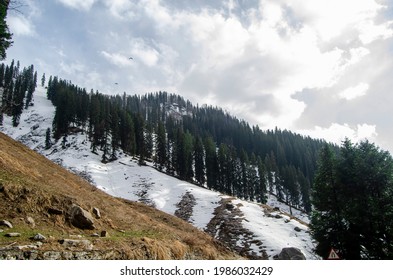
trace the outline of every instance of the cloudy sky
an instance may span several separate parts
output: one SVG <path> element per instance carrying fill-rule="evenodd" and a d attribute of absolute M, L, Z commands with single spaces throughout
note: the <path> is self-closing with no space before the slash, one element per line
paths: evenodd
<path fill-rule="evenodd" d="M 383 148 L 393 151 L 393 93 L 393 2 L 389 0 L 228 0 L 222 1 L 132 0 L 21 0 L 25 5 L 20 13 L 12 12 L 8 14 L 8 22 L 14 35 L 14 45 L 8 50 L 8 59 L 20 60 L 22 65 L 34 64 L 40 75 L 56 75 L 83 87 L 109 94 L 123 93 L 140 94 L 162 90 L 182 95 L 194 103 L 216 105 L 224 108 L 232 114 L 264 129 L 278 127 L 339 143 L 346 136 L 354 140 L 368 138 Z"/>

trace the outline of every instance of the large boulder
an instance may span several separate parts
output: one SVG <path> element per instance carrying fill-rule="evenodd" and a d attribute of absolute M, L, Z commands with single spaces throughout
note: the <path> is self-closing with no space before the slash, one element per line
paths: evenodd
<path fill-rule="evenodd" d="M 306 260 L 305 256 L 304 255 L 301 251 L 300 249 L 293 247 L 289 247 L 287 248 L 283 248 L 279 255 L 277 257 L 278 260 Z"/>
<path fill-rule="evenodd" d="M 72 225 L 78 228 L 83 229 L 95 229 L 94 222 L 94 220 L 91 214 L 87 211 L 83 209 L 79 206 L 77 205 L 73 205 L 70 211 L 70 221 Z"/>

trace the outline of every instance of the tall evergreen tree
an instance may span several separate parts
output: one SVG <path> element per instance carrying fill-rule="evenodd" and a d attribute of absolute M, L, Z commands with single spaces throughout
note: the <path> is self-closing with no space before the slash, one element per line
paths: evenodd
<path fill-rule="evenodd" d="M 46 79 L 45 74 L 44 72 L 41 79 L 41 86 L 44 87 Z"/>
<path fill-rule="evenodd" d="M 205 157 L 206 173 L 207 187 L 210 189 L 216 189 L 217 180 L 218 174 L 218 166 L 216 149 L 216 145 L 211 137 L 209 137 L 205 139 L 204 147 L 205 145 Z"/>
<path fill-rule="evenodd" d="M 45 149 L 50 149 L 52 145 L 51 138 L 51 129 L 49 128 L 47 128 L 46 132 L 45 145 Z"/>
<path fill-rule="evenodd" d="M 6 57 L 6 51 L 12 44 L 12 35 L 9 30 L 8 26 L 6 22 L 6 18 L 10 0 L 1 0 L 0 3 L 0 60 L 4 60 Z"/>
<path fill-rule="evenodd" d="M 156 151 L 154 159 L 155 164 L 158 169 L 161 170 L 163 169 L 166 163 L 167 159 L 167 145 L 166 132 L 164 124 L 160 121 L 158 123 L 156 135 L 157 135 L 156 146 Z"/>
<path fill-rule="evenodd" d="M 205 168 L 204 157 L 205 157 L 204 153 L 204 149 L 202 140 L 198 135 L 195 139 L 194 150 L 195 174 L 195 179 L 198 184 L 202 186 L 205 184 Z"/>

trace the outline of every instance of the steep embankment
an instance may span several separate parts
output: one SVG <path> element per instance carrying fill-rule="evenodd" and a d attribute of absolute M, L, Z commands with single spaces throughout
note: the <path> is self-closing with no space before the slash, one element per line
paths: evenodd
<path fill-rule="evenodd" d="M 91 185 L 79 177 L 69 172 L 23 145 L 0 133 L 0 221 L 10 221 L 12 228 L 4 222 L 0 229 L 0 258 L 58 258 L 69 259 L 80 258 L 109 259 L 233 259 L 238 257 L 208 235 L 180 219 L 139 203 L 113 197 Z M 89 212 L 93 220 L 93 225 L 83 229 L 74 226 L 76 222 L 72 220 L 72 213 L 76 205 Z M 45 240 L 33 240 L 38 233 L 44 236 Z M 7 237 L 9 233 L 19 233 L 21 236 Z M 99 215 L 93 212 L 94 207 L 100 211 Z M 107 237 L 99 237 L 101 234 Z"/>

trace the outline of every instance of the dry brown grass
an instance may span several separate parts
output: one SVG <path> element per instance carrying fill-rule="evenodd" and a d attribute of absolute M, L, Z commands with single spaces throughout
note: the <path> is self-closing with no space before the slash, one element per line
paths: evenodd
<path fill-rule="evenodd" d="M 68 238 L 73 235 L 81 235 L 92 242 L 95 250 L 110 250 L 120 252 L 125 259 L 235 259 L 239 257 L 228 250 L 214 240 L 210 236 L 187 223 L 177 218 L 142 204 L 112 197 L 96 188 L 77 176 L 69 172 L 19 143 L 0 133 L 0 219 L 6 219 L 13 223 L 15 231 L 22 233 L 22 237 L 17 239 L 18 245 L 31 244 L 29 238 L 38 232 L 49 237 L 40 250 L 62 250 L 58 240 L 64 238 Z M 102 215 L 101 219 L 95 219 L 95 230 L 81 230 L 74 227 L 67 221 L 66 214 L 74 203 L 91 212 L 93 207 L 99 208 Z M 103 238 L 90 237 L 91 234 L 103 230 L 109 231 L 109 237 Z M 4 231 L 0 236 L 0 248 L 8 245 L 12 242 L 4 236 Z M 64 215 L 57 215 L 48 213 L 49 207 L 63 211 Z M 35 220 L 35 228 L 26 222 L 28 216 Z"/>

